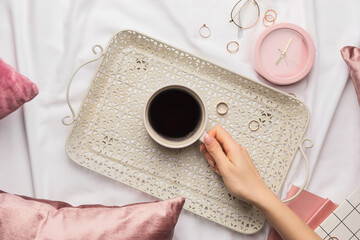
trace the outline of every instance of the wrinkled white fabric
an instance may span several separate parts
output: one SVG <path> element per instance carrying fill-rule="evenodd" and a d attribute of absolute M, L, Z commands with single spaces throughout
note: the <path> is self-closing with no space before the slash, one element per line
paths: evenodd
<path fill-rule="evenodd" d="M 21 109 L 0 121 L 0 189 L 14 193 L 69 202 L 74 205 L 95 203 L 121 205 L 154 199 L 148 195 L 82 168 L 71 161 L 67 156 L 64 149 L 65 141 L 70 128 L 62 125 L 61 118 L 70 113 L 65 100 L 66 85 L 74 70 L 81 64 L 93 58 L 91 49 L 94 44 L 105 46 L 114 34 L 127 28 L 138 31 L 233 71 L 272 86 L 256 74 L 251 65 L 251 46 L 265 28 L 260 21 L 254 28 L 245 31 L 241 39 L 238 38 L 237 28 L 229 22 L 230 10 L 237 1 L 221 1 L 211 0 L 189 1 L 159 0 L 155 1 L 135 0 L 130 1 L 120 0 L 64 0 L 58 1 L 36 0 L 0 0 L 0 57 L 38 85 L 40 94 Z M 339 203 L 356 187 L 360 187 L 360 110 L 352 83 L 348 79 L 348 70 L 340 54 L 341 47 L 348 45 L 360 46 L 360 23 L 358 16 L 360 2 L 356 0 L 340 1 L 283 0 L 273 1 L 258 0 L 262 15 L 268 9 L 275 9 L 278 15 L 277 22 L 291 22 L 299 25 L 309 32 L 315 43 L 316 57 L 313 69 L 304 80 L 289 86 L 273 86 L 283 91 L 295 93 L 310 108 L 311 118 L 306 137 L 313 139 L 315 146 L 306 152 L 309 158 L 311 169 L 307 190 Z M 268 225 L 255 235 L 247 236 L 233 231 L 184 210 L 175 229 L 174 240 L 220 239 L 224 240 L 243 239 L 259 240 L 267 237 Z M 77 110 L 96 69 L 95 62 L 81 70 L 73 82 L 70 93 L 71 100 Z M 297 156 L 285 181 L 281 194 L 284 198 L 292 183 L 300 186 L 305 175 L 305 163 Z M 226 50 L 226 44 L 233 40 L 239 41 L 240 46 L 239 53 L 230 55 Z M 205 40 L 199 36 L 198 30 L 205 23 L 211 30 L 211 37 Z"/>

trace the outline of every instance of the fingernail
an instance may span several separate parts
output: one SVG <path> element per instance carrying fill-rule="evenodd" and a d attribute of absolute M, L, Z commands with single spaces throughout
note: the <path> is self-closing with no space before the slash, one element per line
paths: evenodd
<path fill-rule="evenodd" d="M 214 141 L 214 140 L 210 135 L 206 134 L 205 134 L 204 138 L 204 142 L 206 146 L 210 146 Z"/>

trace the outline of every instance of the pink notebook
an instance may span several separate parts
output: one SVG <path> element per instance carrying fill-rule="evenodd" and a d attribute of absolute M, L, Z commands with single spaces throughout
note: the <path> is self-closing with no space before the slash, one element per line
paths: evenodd
<path fill-rule="evenodd" d="M 305 190 L 303 190 L 298 197 L 291 201 L 285 204 L 291 209 L 311 228 L 314 230 L 339 206 L 328 199 L 322 198 Z M 275 230 L 271 228 L 270 234 L 269 232 L 268 240 L 281 240 L 281 238 Z M 290 198 L 298 192 L 299 188 L 293 185 L 287 195 L 287 198 Z"/>

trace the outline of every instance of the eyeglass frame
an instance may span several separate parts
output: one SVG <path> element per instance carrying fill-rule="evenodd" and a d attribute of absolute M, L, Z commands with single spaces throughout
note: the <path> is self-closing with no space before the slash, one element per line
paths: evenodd
<path fill-rule="evenodd" d="M 238 4 L 242 1 L 244 0 L 239 0 L 234 6 L 232 9 L 230 14 L 230 18 L 231 18 L 229 22 L 231 23 L 232 22 L 238 27 L 241 29 L 249 29 L 255 26 L 258 21 L 260 17 L 260 8 L 256 0 L 252 0 L 255 4 L 257 8 L 258 12 L 258 15 L 256 20 L 255 23 L 248 27 L 243 27 L 237 24 L 234 20 L 233 16 L 233 12 Z M 237 16 L 245 5 L 251 0 L 247 0 L 244 5 L 243 5 L 235 16 Z"/>

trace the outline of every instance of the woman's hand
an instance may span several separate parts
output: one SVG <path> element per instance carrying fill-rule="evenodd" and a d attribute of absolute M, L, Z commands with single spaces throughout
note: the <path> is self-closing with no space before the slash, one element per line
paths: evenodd
<path fill-rule="evenodd" d="M 253 204 L 260 209 L 269 222 L 270 222 L 284 240 L 321 240 L 321 238 L 310 228 L 271 191 L 263 181 L 252 161 L 246 149 L 235 141 L 221 126 L 216 126 L 205 135 L 204 140 L 205 144 L 200 145 L 200 151 L 204 152 L 206 158 L 214 171 L 221 175 L 225 184 L 231 193 L 242 200 Z"/>
<path fill-rule="evenodd" d="M 208 132 L 204 139 L 205 144 L 200 145 L 200 151 L 204 151 L 205 157 L 214 171 L 221 175 L 225 184 L 231 193 L 240 199 L 253 204 L 266 192 L 270 191 L 262 179 L 254 165 L 246 149 L 235 141 L 225 129 L 220 126 L 216 126 Z"/>

